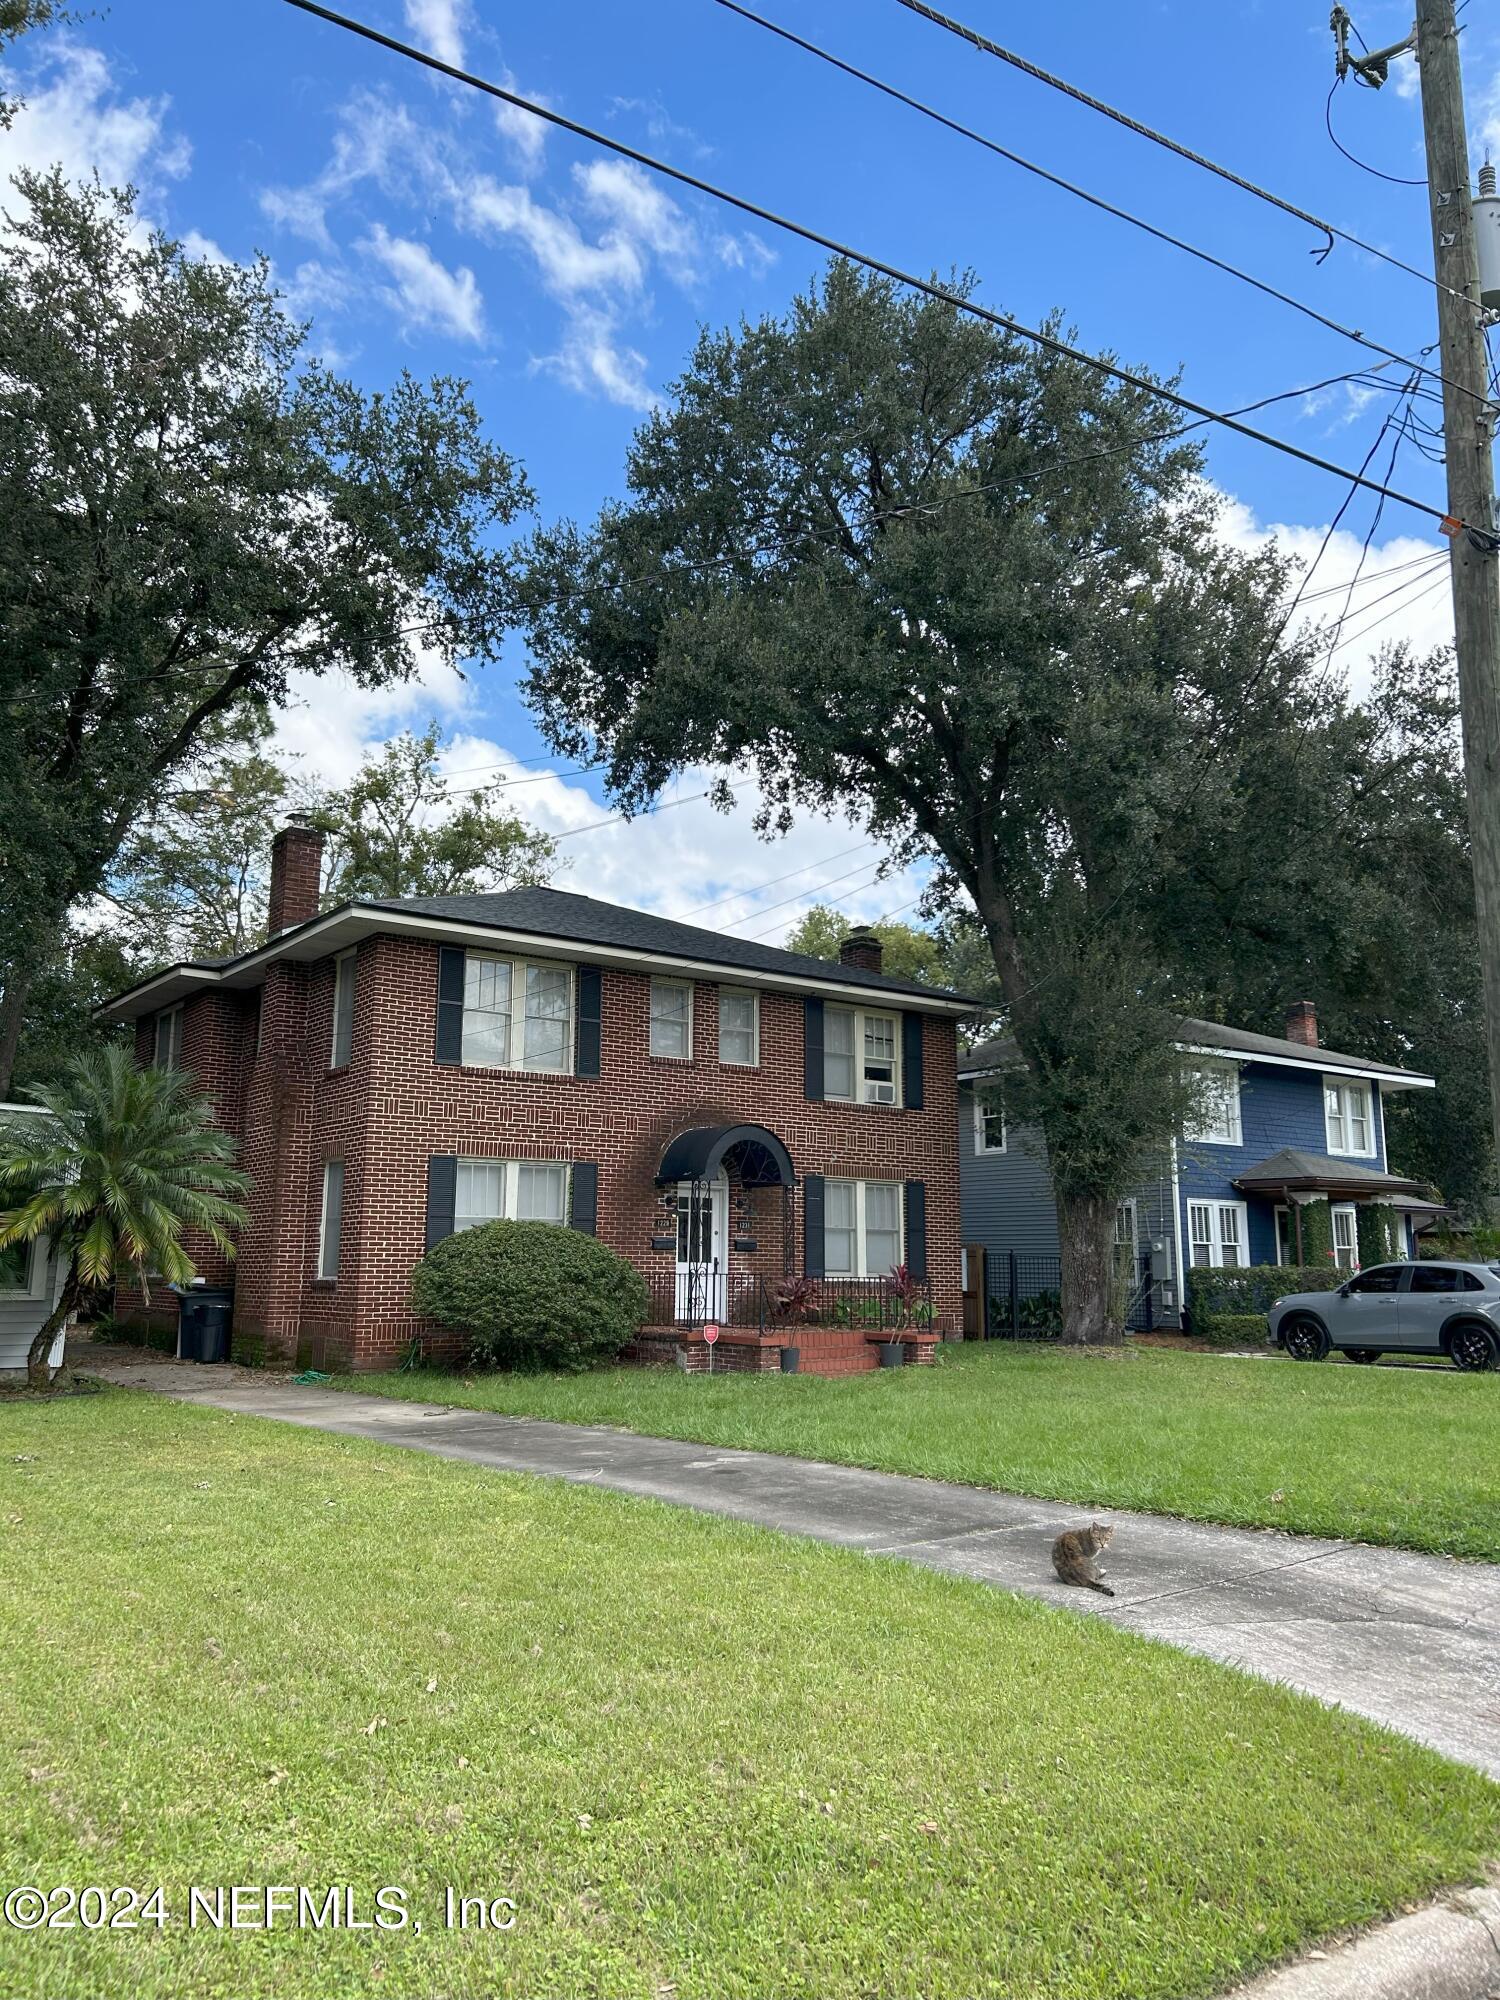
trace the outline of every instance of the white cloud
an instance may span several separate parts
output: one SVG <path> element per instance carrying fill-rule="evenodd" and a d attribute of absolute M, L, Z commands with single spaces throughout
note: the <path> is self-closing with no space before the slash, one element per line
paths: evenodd
<path fill-rule="evenodd" d="M 571 217 L 534 199 L 528 187 L 502 184 L 483 176 L 459 196 L 461 220 L 479 233 L 509 236 L 519 241 L 532 255 L 546 290 L 563 299 L 580 292 L 636 291 L 644 280 L 644 266 L 639 246 L 620 230 L 606 231 L 597 242 L 588 242 Z"/>
<path fill-rule="evenodd" d="M 473 684 L 429 649 L 417 648 L 417 671 L 412 679 L 377 689 L 365 689 L 343 674 L 294 675 L 288 703 L 277 712 L 273 747 L 282 755 L 300 759 L 300 767 L 311 782 L 331 787 L 345 784 L 354 776 L 366 751 L 407 727 L 421 728 L 434 715 L 451 726 L 466 717 L 474 701 Z"/>
<path fill-rule="evenodd" d="M 494 107 L 495 124 L 510 149 L 521 171 L 529 176 L 538 173 L 543 165 L 549 128 L 545 121 L 520 107 L 496 100 Z M 504 88 L 519 92 L 519 84 L 510 70 L 503 70 L 499 79 Z M 542 104 L 550 101 L 533 91 L 526 93 Z"/>
<path fill-rule="evenodd" d="M 656 407 L 659 397 L 649 384 L 647 359 L 640 351 L 616 339 L 616 322 L 612 314 L 580 306 L 570 312 L 563 342 L 554 353 L 536 359 L 534 366 L 579 391 L 596 393 L 623 407 L 646 411 Z"/>
<path fill-rule="evenodd" d="M 1304 590 L 1299 625 L 1325 623 L 1332 641 L 1334 627 L 1343 619 L 1332 664 L 1343 671 L 1356 698 L 1369 691 L 1373 658 L 1385 644 L 1405 639 L 1421 654 L 1454 641 L 1453 618 L 1447 571 L 1447 545 L 1441 539 L 1397 532 L 1363 550 L 1363 533 L 1341 528 L 1334 532 Z M 1259 523 L 1252 509 L 1232 498 L 1226 498 L 1220 522 L 1221 537 L 1234 547 L 1255 551 L 1273 540 L 1306 568 L 1317 558 L 1328 526 Z M 1359 576 L 1345 614 L 1346 588 Z"/>
<path fill-rule="evenodd" d="M 419 46 L 454 67 L 464 67 L 464 33 L 468 23 L 468 0 L 403 0 L 407 25 Z"/>
<path fill-rule="evenodd" d="M 679 284 L 690 284 L 698 277 L 698 234 L 676 203 L 638 165 L 624 160 L 610 159 L 575 164 L 574 176 L 589 208 L 604 218 L 610 229 L 605 241 L 615 238 L 643 245 L 661 259 Z"/>
<path fill-rule="evenodd" d="M 44 43 L 45 54 L 19 81 L 25 101 L 8 130 L 0 130 L 0 179 L 6 182 L 21 165 L 44 169 L 59 163 L 69 180 L 78 181 L 96 172 L 107 186 L 133 184 L 153 192 L 162 181 L 182 177 L 191 162 L 187 140 L 168 132 L 165 122 L 170 100 L 166 97 L 121 97 L 103 52 L 61 35 Z M 14 91 L 18 79 L 8 72 L 7 87 Z"/>
<path fill-rule="evenodd" d="M 378 222 L 357 247 L 384 267 L 396 281 L 394 290 L 386 289 L 384 295 L 408 325 L 436 329 L 470 341 L 480 341 L 484 334 L 483 302 L 472 270 L 465 266 L 450 272 L 425 245 L 413 240 L 391 236 Z"/>

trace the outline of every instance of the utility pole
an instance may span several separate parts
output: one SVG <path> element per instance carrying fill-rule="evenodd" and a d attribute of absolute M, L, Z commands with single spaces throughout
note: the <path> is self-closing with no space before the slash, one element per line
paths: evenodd
<path fill-rule="evenodd" d="M 1500 561 L 1497 550 L 1493 449 L 1494 410 L 1489 398 L 1478 248 L 1471 204 L 1470 166 L 1454 0 L 1417 0 L 1413 41 L 1360 58 L 1347 50 L 1348 16 L 1336 6 L 1332 23 L 1339 46 L 1340 76 L 1353 67 L 1365 83 L 1379 87 L 1391 58 L 1413 46 L 1419 67 L 1438 307 L 1451 565 L 1461 721 L 1496 1158 L 1500 1161 Z"/>

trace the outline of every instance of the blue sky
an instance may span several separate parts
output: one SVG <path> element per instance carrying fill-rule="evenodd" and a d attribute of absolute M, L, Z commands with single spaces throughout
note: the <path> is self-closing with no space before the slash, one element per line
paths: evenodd
<path fill-rule="evenodd" d="M 468 375 L 490 433 L 526 463 L 545 515 L 587 518 L 618 487 L 630 432 L 681 365 L 699 325 L 779 311 L 821 262 L 812 247 L 611 159 L 273 0 L 119 0 L 108 12 L 19 45 L 14 60 L 29 106 L 0 142 L 0 165 L 53 159 L 141 184 L 143 210 L 206 255 L 266 254 L 324 354 L 371 387 L 401 368 Z M 351 12 L 909 269 L 974 268 L 980 297 L 1032 323 L 1059 307 L 1085 346 L 1183 374 L 1188 394 L 1224 408 L 1377 360 L 1347 341 L 954 137 L 704 0 L 518 8 L 501 0 L 367 0 Z M 1323 128 L 1333 58 L 1324 0 L 1011 10 L 963 0 L 964 16 L 1034 60 L 1422 268 L 1431 262 L 1424 190 L 1378 181 L 1337 156 Z M 765 0 L 763 10 L 1028 155 L 1412 355 L 1435 337 L 1431 288 L 1342 245 L 1320 266 L 1308 228 L 960 43 L 888 0 Z M 772 938 L 821 892 L 864 919 L 905 902 L 913 879 L 875 880 L 876 851 L 845 855 L 859 827 L 809 823 L 770 848 L 749 840 L 750 789 L 728 821 L 697 805 L 569 842 L 570 886 L 680 912 L 736 890 L 711 921 Z M 377 698 L 323 686 L 286 720 L 283 742 L 314 776 L 345 777 L 365 744 L 436 713 L 450 733 L 449 765 L 467 783 L 542 749 L 515 695 L 515 656 L 461 682 L 431 662 L 418 685 Z M 1227 497 L 1225 534 L 1247 543 L 1273 529 L 1310 554 L 1344 491 L 1326 476 L 1220 432 L 1209 442 L 1209 475 Z M 1349 149 L 1395 176 L 1421 173 L 1420 126 L 1410 61 L 1379 94 L 1347 86 L 1334 101 L 1335 128 Z M 1391 398 L 1338 392 L 1268 412 L 1267 426 L 1351 467 L 1364 458 Z M 1476 4 L 1462 14 L 1469 112 L 1477 150 L 1500 139 L 1500 32 Z M 556 832 L 600 818 L 598 785 L 587 775 L 530 784 L 515 801 Z M 1361 621 L 1428 642 L 1449 634 L 1447 595 L 1416 580 Z M 1430 523 L 1388 505 L 1366 566 L 1381 569 L 1439 547 Z M 1317 581 L 1349 578 L 1374 504 L 1358 497 Z M 1410 0 L 1383 0 L 1356 13 L 1371 46 L 1394 39 L 1410 24 Z M 1393 483 L 1438 501 L 1439 469 L 1403 445 Z M 1340 655 L 1358 685 L 1367 649 L 1356 643 Z M 1392 585 L 1376 581 L 1354 600 L 1372 605 Z"/>

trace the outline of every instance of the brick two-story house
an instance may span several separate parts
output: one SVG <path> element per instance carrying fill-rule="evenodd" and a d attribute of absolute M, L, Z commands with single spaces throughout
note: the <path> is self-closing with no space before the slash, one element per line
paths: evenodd
<path fill-rule="evenodd" d="M 956 1325 L 959 1313 L 957 1021 L 969 1008 L 959 996 L 882 974 L 878 940 L 856 935 L 833 964 L 554 889 L 350 904 L 318 914 L 321 836 L 294 824 L 275 840 L 267 945 L 224 962 L 175 964 L 113 999 L 101 1017 L 134 1023 L 139 1061 L 181 1065 L 209 1094 L 251 1177 L 250 1220 L 231 1266 L 202 1251 L 201 1275 L 234 1286 L 233 1355 L 270 1364 L 366 1368 L 390 1364 L 416 1335 L 444 1345 L 411 1309 L 410 1276 L 424 1249 L 453 1231 L 496 1216 L 540 1218 L 590 1231 L 634 1262 L 651 1284 L 657 1354 L 705 1318 L 753 1328 L 781 1279 L 805 1274 L 820 1280 L 818 1317 L 801 1338 L 804 1369 L 874 1366 L 863 1330 L 871 1292 L 897 1264 L 928 1285 L 937 1328 Z M 747 1340 L 737 1359 L 766 1366 Z"/>

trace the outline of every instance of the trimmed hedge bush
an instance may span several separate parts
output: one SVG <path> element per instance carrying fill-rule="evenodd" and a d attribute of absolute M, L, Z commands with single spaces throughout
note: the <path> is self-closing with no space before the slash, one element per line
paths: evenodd
<path fill-rule="evenodd" d="M 635 1337 L 647 1315 L 649 1296 L 644 1280 L 629 1262 L 585 1232 L 546 1222 L 500 1220 L 459 1232 L 436 1244 L 416 1267 L 413 1278 L 413 1301 L 419 1313 L 469 1337 L 472 1362 L 519 1370 L 583 1370 L 613 1359 Z"/>
<path fill-rule="evenodd" d="M 1219 1314 L 1206 1317 L 1201 1327 L 1194 1327 L 1199 1337 L 1216 1346 L 1237 1347 L 1252 1347 L 1268 1344 L 1269 1328 L 1267 1318 L 1258 1314 Z"/>
<path fill-rule="evenodd" d="M 1333 1290 L 1351 1274 L 1330 1264 L 1314 1266 L 1253 1266 L 1231 1269 L 1192 1268 L 1187 1276 L 1187 1301 L 1191 1325 L 1196 1332 L 1218 1317 L 1264 1314 L 1275 1299 L 1294 1292 Z"/>

